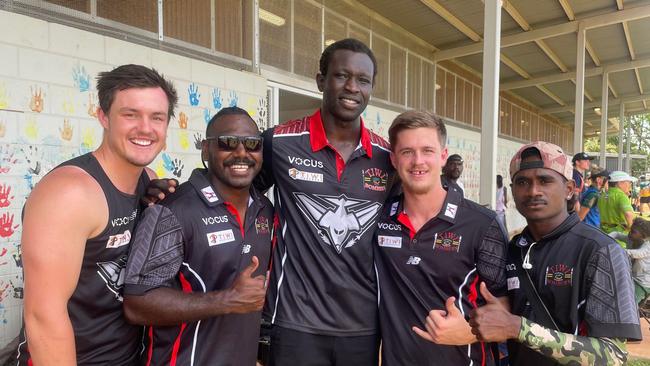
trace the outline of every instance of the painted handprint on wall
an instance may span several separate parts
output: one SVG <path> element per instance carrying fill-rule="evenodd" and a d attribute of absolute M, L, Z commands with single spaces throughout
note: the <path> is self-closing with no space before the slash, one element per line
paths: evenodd
<path fill-rule="evenodd" d="M 184 130 L 180 131 L 179 131 L 178 135 L 179 139 L 179 144 L 182 150 L 188 150 L 190 146 L 190 140 L 189 142 L 188 132 Z"/>
<path fill-rule="evenodd" d="M 81 66 L 82 65 L 77 65 L 72 71 L 72 75 L 75 87 L 81 92 L 85 92 L 89 90 L 90 86 L 90 75 L 86 71 L 85 67 Z"/>
<path fill-rule="evenodd" d="M 182 171 L 184 168 L 184 164 L 180 159 L 176 158 L 172 159 L 167 153 L 162 153 L 162 159 L 163 165 L 166 171 L 171 172 L 174 176 L 179 177 L 182 175 Z M 162 174 L 158 176 L 163 176 Z"/>
<path fill-rule="evenodd" d="M 205 108 L 203 113 L 203 117 L 206 124 L 208 124 L 212 117 L 212 116 L 211 112 L 209 108 Z"/>
<path fill-rule="evenodd" d="M 178 124 L 181 129 L 186 129 L 188 125 L 188 116 L 184 112 L 180 112 L 179 115 L 178 120 Z"/>
<path fill-rule="evenodd" d="M 231 91 L 229 94 L 229 107 L 236 107 L 238 103 L 238 96 L 235 91 Z"/>
<path fill-rule="evenodd" d="M 42 89 L 37 86 L 32 86 L 34 87 L 30 87 L 31 93 L 31 95 L 29 107 L 33 112 L 41 113 L 43 110 L 43 96 Z"/>
<path fill-rule="evenodd" d="M 69 120 L 69 119 L 65 118 L 64 117 L 63 126 L 59 128 L 60 134 L 61 139 L 62 139 L 66 141 L 71 141 L 73 134 L 73 129 Z"/>
<path fill-rule="evenodd" d="M 14 219 L 14 214 L 10 214 L 5 212 L 0 217 L 0 237 L 7 238 L 11 236 L 19 226 L 18 224 L 13 225 Z"/>
<path fill-rule="evenodd" d="M 10 172 L 12 168 L 15 164 L 17 160 L 14 156 L 15 150 L 8 145 L 0 145 L 0 174 L 4 174 Z"/>
<path fill-rule="evenodd" d="M 0 185 L 0 208 L 8 207 L 11 203 L 11 201 L 16 197 L 12 195 L 11 194 L 12 187 L 4 183 Z"/>
<path fill-rule="evenodd" d="M 28 166 L 28 174 L 37 175 L 41 173 L 43 154 L 42 152 L 39 152 L 39 148 L 34 145 L 30 145 L 25 148 L 20 149 L 23 153 Z"/>
<path fill-rule="evenodd" d="M 263 98 L 258 99 L 257 112 L 257 123 L 260 128 L 265 128 L 267 125 L 267 99 L 263 97 Z"/>
<path fill-rule="evenodd" d="M 198 88 L 198 86 L 194 83 L 193 83 L 189 85 L 188 90 L 189 102 L 191 106 L 195 106 L 199 105 L 200 99 L 200 94 Z"/>
<path fill-rule="evenodd" d="M 91 150 L 94 146 L 95 144 L 95 140 L 94 133 L 92 129 L 93 128 L 85 127 L 82 133 L 82 140 L 81 145 L 82 151 L 86 151 L 87 152 Z"/>
<path fill-rule="evenodd" d="M 39 132 L 38 125 L 37 125 L 35 117 L 32 116 L 28 117 L 28 118 L 26 122 L 25 129 L 25 136 L 32 140 L 36 140 L 38 137 Z"/>
<path fill-rule="evenodd" d="M 87 112 L 89 116 L 96 118 L 97 116 L 97 105 L 95 102 L 95 98 L 93 93 L 89 93 L 88 107 Z"/>
<path fill-rule="evenodd" d="M 4 83 L 0 83 L 0 109 L 7 109 L 9 105 L 7 92 L 6 87 Z"/>
<path fill-rule="evenodd" d="M 222 107 L 223 106 L 222 101 L 221 90 L 217 88 L 213 88 L 212 94 L 213 106 L 218 112 Z"/>
<path fill-rule="evenodd" d="M 202 142 L 203 138 L 201 133 L 198 132 L 194 134 L 194 143 L 195 149 L 200 150 L 201 150 L 202 146 Z"/>

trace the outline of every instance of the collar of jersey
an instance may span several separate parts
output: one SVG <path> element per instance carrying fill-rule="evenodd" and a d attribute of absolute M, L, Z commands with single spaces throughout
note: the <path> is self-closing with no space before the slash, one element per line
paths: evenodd
<path fill-rule="evenodd" d="M 188 180 L 199 196 L 204 203 L 205 204 L 210 207 L 214 207 L 226 203 L 220 196 L 216 189 L 212 186 L 207 177 L 207 169 L 199 168 L 195 168 Z M 249 202 L 249 207 L 254 203 L 260 203 L 260 198 L 259 193 L 252 185 L 249 191 L 250 195 Z M 217 197 L 217 200 L 213 202 L 209 202 L 201 190 L 209 186 L 213 191 Z"/>
<path fill-rule="evenodd" d="M 324 128 L 320 110 L 319 108 L 309 119 L 310 141 L 313 153 L 319 151 L 326 147 L 330 147 L 332 150 L 336 151 L 334 147 L 329 143 Z M 360 140 L 360 144 L 369 158 L 372 158 L 372 147 L 370 139 L 370 135 L 364 124 L 363 120 L 360 116 L 361 137 Z"/>
<path fill-rule="evenodd" d="M 435 218 L 443 220 L 453 224 L 458 216 L 459 215 L 458 208 L 461 204 L 462 199 L 463 201 L 463 195 L 457 190 L 455 189 L 451 191 L 447 191 L 447 194 L 440 211 Z M 386 207 L 390 210 L 392 205 L 397 204 L 397 209 L 391 217 L 395 220 L 397 220 L 398 215 L 404 211 L 404 195 L 400 187 L 394 190 L 400 192 L 399 194 L 395 196 L 390 200 L 391 204 Z M 453 218 L 445 215 L 447 206 L 449 204 L 455 205 L 457 209 L 455 216 Z"/>
<path fill-rule="evenodd" d="M 548 234 L 544 236 L 538 241 L 538 245 L 542 243 L 548 241 L 555 239 L 560 236 L 567 232 L 576 225 L 580 222 L 579 216 L 574 212 L 573 212 L 558 226 Z M 521 235 L 520 239 L 515 240 L 515 244 L 520 248 L 524 248 L 535 241 L 529 231 L 527 226 L 523 231 Z"/>

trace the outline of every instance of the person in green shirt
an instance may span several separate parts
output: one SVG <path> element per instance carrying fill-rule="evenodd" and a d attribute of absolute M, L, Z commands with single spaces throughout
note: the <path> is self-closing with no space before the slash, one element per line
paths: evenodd
<path fill-rule="evenodd" d="M 634 213 L 629 196 L 632 184 L 633 178 L 623 171 L 615 171 L 610 174 L 609 185 L 609 189 L 601 194 L 598 202 L 601 218 L 601 229 L 607 233 L 615 231 L 623 232 L 627 232 L 631 226 L 634 218 Z"/>

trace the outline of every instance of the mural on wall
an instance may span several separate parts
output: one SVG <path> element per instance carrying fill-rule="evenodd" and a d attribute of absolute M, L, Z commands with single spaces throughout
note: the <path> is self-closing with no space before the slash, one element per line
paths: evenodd
<path fill-rule="evenodd" d="M 70 52 L 51 46 L 56 42 L 46 42 L 42 58 L 49 63 L 51 58 L 63 66 L 50 68 L 44 73 L 35 66 L 41 64 L 21 65 L 21 72 L 0 70 L 0 348 L 17 335 L 21 325 L 23 282 L 20 240 L 22 231 L 21 210 L 32 189 L 52 169 L 65 160 L 93 151 L 102 143 L 103 130 L 97 118 L 98 102 L 96 87 L 97 74 L 124 63 L 139 63 L 150 66 L 153 59 L 145 57 L 141 60 L 125 59 L 122 49 L 116 46 L 100 58 L 86 59 L 87 55 L 71 56 Z M 170 120 L 166 146 L 150 166 L 160 177 L 172 177 L 185 182 L 194 168 L 201 167 L 200 150 L 207 123 L 222 107 L 238 106 L 246 110 L 260 126 L 267 126 L 266 84 L 255 89 L 250 86 L 260 84 L 251 80 L 260 76 L 237 72 L 228 72 L 220 66 L 205 64 L 195 73 L 178 74 L 176 68 L 170 69 L 153 65 L 173 82 L 179 95 L 179 103 L 175 117 Z M 72 37 L 67 42 L 79 45 L 84 31 L 69 29 L 80 37 Z M 5 38 L 0 37 L 0 45 L 20 50 L 23 45 L 6 43 Z M 43 37 L 50 37 L 47 23 L 43 22 Z M 0 21 L 6 21 L 16 15 L 0 14 Z M 221 73 L 229 75 L 227 80 L 210 77 Z M 134 46 L 144 53 L 153 51 L 145 47 Z M 188 70 L 193 61 L 183 58 Z M 120 57 L 126 62 L 114 62 Z M 214 80 L 213 85 L 204 80 Z"/>

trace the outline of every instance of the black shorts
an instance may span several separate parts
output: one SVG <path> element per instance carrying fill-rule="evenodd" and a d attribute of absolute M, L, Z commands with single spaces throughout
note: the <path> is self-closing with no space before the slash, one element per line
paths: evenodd
<path fill-rule="evenodd" d="M 292 330 L 274 325 L 271 334 L 271 345 L 269 366 L 362 366 L 378 366 L 380 335 L 344 337 L 319 335 Z"/>
<path fill-rule="evenodd" d="M 648 197 L 640 197 L 640 203 L 645 203 L 650 204 L 650 196 L 646 196 Z"/>

